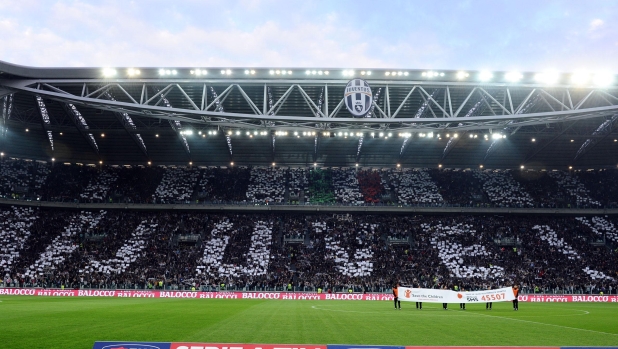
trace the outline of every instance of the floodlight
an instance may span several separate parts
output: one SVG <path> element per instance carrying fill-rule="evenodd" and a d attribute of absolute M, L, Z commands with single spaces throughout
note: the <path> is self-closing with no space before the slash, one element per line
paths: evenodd
<path fill-rule="evenodd" d="M 462 71 L 458 71 L 456 75 L 457 79 L 461 80 L 466 78 L 469 77 L 469 73 Z"/>
<path fill-rule="evenodd" d="M 482 81 L 488 81 L 492 79 L 493 77 L 493 73 L 488 71 L 483 71 L 479 73 L 479 79 Z"/>
<path fill-rule="evenodd" d="M 605 87 L 613 84 L 615 79 L 614 75 L 606 72 L 605 73 L 601 72 L 602 73 L 596 73 L 593 77 L 593 81 L 594 85 L 602 87 Z"/>
<path fill-rule="evenodd" d="M 104 68 L 103 71 L 103 76 L 106 77 L 112 77 L 116 75 L 116 70 L 112 68 Z"/>
<path fill-rule="evenodd" d="M 497 133 L 495 133 L 491 135 L 491 138 L 495 140 L 500 139 L 502 139 L 502 135 Z"/>
<path fill-rule="evenodd" d="M 590 74 L 586 72 L 580 71 L 581 72 L 576 72 L 571 75 L 571 82 L 574 84 L 579 85 L 583 85 L 589 82 L 590 78 Z"/>
<path fill-rule="evenodd" d="M 523 78 L 523 76 L 521 73 L 517 72 L 510 72 L 505 74 L 505 79 L 510 82 L 517 82 Z"/>
<path fill-rule="evenodd" d="M 558 72 L 554 71 L 547 71 L 545 72 L 539 73 L 535 75 L 535 80 L 538 82 L 548 84 L 554 84 L 559 81 L 560 75 Z"/>

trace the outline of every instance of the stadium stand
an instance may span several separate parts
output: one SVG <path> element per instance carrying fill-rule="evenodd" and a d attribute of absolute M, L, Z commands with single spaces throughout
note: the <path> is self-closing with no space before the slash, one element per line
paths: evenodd
<path fill-rule="evenodd" d="M 482 171 L 474 171 L 473 175 L 483 183 L 483 189 L 491 202 L 500 207 L 534 207 L 534 203 L 532 198 L 522 187 L 519 183 L 515 181 L 510 171 L 496 170 L 484 170 Z"/>
<path fill-rule="evenodd" d="M 205 169 L 198 185 L 198 198 L 204 202 L 230 203 L 245 202 L 247 198 L 246 195 L 250 180 L 250 170 L 246 167 L 220 167 L 210 167 Z"/>
<path fill-rule="evenodd" d="M 200 172 L 198 168 L 194 167 L 169 167 L 164 173 L 161 181 L 154 194 L 156 202 L 163 203 L 169 203 L 188 202 L 192 198 L 195 186 L 200 176 Z"/>
<path fill-rule="evenodd" d="M 93 203 L 110 202 L 121 203 L 230 204 L 299 204 L 322 205 L 386 205 L 448 207 L 569 208 L 618 208 L 618 202 L 614 194 L 618 195 L 618 170 L 583 171 L 489 170 L 451 169 L 380 169 L 328 168 L 230 167 L 199 167 L 87 166 L 76 164 L 47 164 L 21 160 L 8 159 L 0 163 L 0 196 L 13 199 Z"/>
<path fill-rule="evenodd" d="M 357 176 L 360 190 L 363 196 L 364 202 L 367 203 L 373 204 L 382 202 L 382 198 L 384 194 L 386 194 L 387 189 L 385 187 L 386 182 L 381 176 L 380 171 L 370 170 L 357 170 Z"/>
<path fill-rule="evenodd" d="M 406 169 L 402 170 L 391 170 L 389 173 L 389 178 L 395 189 L 399 203 L 407 205 L 441 205 L 444 201 L 442 195 L 440 194 L 436 185 L 431 179 L 426 169 Z"/>
<path fill-rule="evenodd" d="M 289 177 L 288 182 L 288 202 L 305 203 L 305 193 L 307 189 L 307 170 L 300 168 L 294 168 L 288 170 Z"/>
<path fill-rule="evenodd" d="M 108 197 L 108 193 L 113 183 L 115 183 L 118 178 L 118 172 L 111 168 L 106 168 L 106 170 L 99 172 L 96 176 L 91 179 L 86 187 L 80 195 L 81 201 L 92 202 L 105 202 Z"/>
<path fill-rule="evenodd" d="M 223 283 L 227 289 L 283 290 L 289 283 L 299 290 L 314 290 L 318 287 L 335 291 L 381 292 L 389 289 L 394 280 L 424 287 L 437 287 L 456 284 L 470 290 L 518 282 L 526 292 L 568 292 L 583 293 L 616 290 L 618 257 L 615 235 L 609 235 L 616 223 L 614 218 L 594 217 L 577 218 L 565 217 L 454 215 L 444 216 L 416 215 L 280 214 L 218 214 L 154 211 L 80 211 L 54 209 L 1 207 L 0 212 L 11 223 L 2 225 L 3 248 L 0 263 L 4 270 L 4 280 L 10 279 L 13 286 L 119 288 L 154 288 L 161 282 L 167 289 L 217 289 Z M 607 240 L 598 240 L 602 234 Z"/>
<path fill-rule="evenodd" d="M 332 169 L 332 183 L 336 200 L 339 203 L 355 205 L 359 205 L 364 203 L 363 196 L 360 191 L 359 182 L 356 176 L 356 170 L 351 168 Z"/>
<path fill-rule="evenodd" d="M 255 167 L 250 170 L 250 183 L 248 187 L 246 195 L 248 200 L 251 202 L 273 203 L 281 203 L 284 201 L 285 189 L 285 171 L 278 168 L 265 168 Z"/>

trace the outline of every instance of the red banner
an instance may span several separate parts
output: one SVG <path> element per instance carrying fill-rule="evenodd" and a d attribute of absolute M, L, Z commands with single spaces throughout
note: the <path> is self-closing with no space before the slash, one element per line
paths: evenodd
<path fill-rule="evenodd" d="M 290 344 L 236 344 L 198 343 L 171 343 L 170 349 L 325 349 L 328 347 L 326 345 Z"/>
<path fill-rule="evenodd" d="M 176 291 L 142 290 L 76 290 L 20 288 L 0 288 L 0 295 L 43 296 L 66 297 L 91 297 L 148 298 L 183 298 L 206 299 L 265 299 L 288 300 L 353 300 L 376 301 L 393 301 L 393 296 L 389 294 L 334 293 L 336 294 L 322 293 L 284 292 L 226 292 Z M 605 295 L 544 295 L 527 294 L 518 296 L 521 302 L 601 302 L 618 303 L 618 296 L 614 295 L 609 296 Z"/>

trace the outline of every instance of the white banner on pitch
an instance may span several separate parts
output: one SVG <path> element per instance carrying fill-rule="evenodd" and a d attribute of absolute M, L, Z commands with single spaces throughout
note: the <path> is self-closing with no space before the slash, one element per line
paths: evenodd
<path fill-rule="evenodd" d="M 464 292 L 460 292 L 456 291 L 439 289 L 410 288 L 404 287 L 398 287 L 399 300 L 403 301 L 420 302 L 447 303 L 481 303 L 490 302 L 511 301 L 515 299 L 513 291 L 510 287 L 488 290 Z"/>

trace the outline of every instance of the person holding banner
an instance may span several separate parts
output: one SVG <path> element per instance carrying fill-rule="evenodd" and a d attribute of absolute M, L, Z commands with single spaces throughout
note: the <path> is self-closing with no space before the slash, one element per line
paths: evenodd
<path fill-rule="evenodd" d="M 441 303 L 443 304 L 443 308 L 444 310 L 448 310 L 447 307 L 447 303 Z M 445 290 L 447 289 L 446 285 L 444 285 L 443 284 L 442 289 Z"/>
<path fill-rule="evenodd" d="M 491 310 L 492 308 L 493 302 L 486 302 L 486 310 Z M 492 286 L 491 286 L 487 289 L 490 290 L 492 289 Z"/>
<path fill-rule="evenodd" d="M 518 311 L 518 297 L 519 289 L 517 285 L 514 285 L 512 289 L 513 289 L 514 298 L 513 301 L 513 307 L 514 311 Z"/>
<path fill-rule="evenodd" d="M 394 302 L 395 310 L 399 309 L 400 310 L 401 308 L 401 303 L 398 299 L 398 291 L 399 283 L 398 283 L 391 289 L 393 290 Z M 399 305 L 399 308 L 398 307 Z"/>
<path fill-rule="evenodd" d="M 460 303 L 460 310 L 466 310 L 466 306 L 465 303 Z M 462 286 L 461 288 L 461 292 L 464 292 L 464 288 Z M 456 285 L 455 287 L 457 287 Z"/>
<path fill-rule="evenodd" d="M 417 300 L 416 305 L 416 309 L 418 309 L 422 310 L 422 306 L 423 302 L 418 302 Z M 420 288 L 421 288 L 420 284 L 418 284 L 417 287 Z"/>

